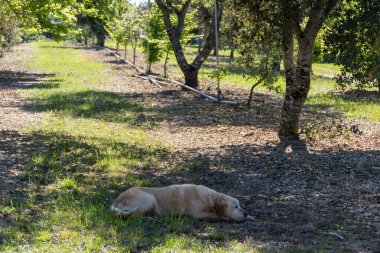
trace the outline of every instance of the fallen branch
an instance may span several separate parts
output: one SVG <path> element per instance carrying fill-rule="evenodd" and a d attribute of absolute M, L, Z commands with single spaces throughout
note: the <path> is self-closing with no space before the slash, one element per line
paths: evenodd
<path fill-rule="evenodd" d="M 238 102 L 225 100 L 220 100 L 214 97 L 202 92 L 195 89 L 191 87 L 181 83 L 181 82 L 176 81 L 172 79 L 167 79 L 173 83 L 177 84 L 184 88 L 189 90 L 195 93 L 203 96 L 210 99 L 211 100 L 217 103 L 228 104 L 238 104 Z"/>
<path fill-rule="evenodd" d="M 135 77 L 150 81 L 153 81 L 153 85 L 154 84 L 160 88 L 162 88 L 162 85 L 161 87 L 160 83 L 163 84 L 167 84 L 167 83 L 155 80 L 146 76 L 147 75 L 130 75 L 131 77 Z"/>

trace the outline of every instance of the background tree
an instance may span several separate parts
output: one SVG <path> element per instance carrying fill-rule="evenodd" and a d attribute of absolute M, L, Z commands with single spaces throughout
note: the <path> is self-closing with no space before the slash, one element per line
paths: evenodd
<path fill-rule="evenodd" d="M 79 26 L 89 26 L 92 32 L 96 38 L 96 45 L 104 47 L 107 34 L 107 23 L 112 17 L 115 12 L 113 7 L 115 3 L 121 4 L 122 0 L 78 0 L 77 9 L 77 21 Z"/>
<path fill-rule="evenodd" d="M 243 3 L 243 5 L 229 1 L 226 7 L 230 16 L 227 20 L 230 22 L 229 26 L 234 26 L 234 33 L 227 32 L 230 36 L 234 36 L 229 40 L 238 46 L 237 50 L 241 54 L 235 63 L 231 64 L 230 71 L 235 72 L 242 73 L 246 78 L 256 80 L 251 87 L 247 105 L 251 106 L 254 88 L 261 84 L 272 90 L 279 91 L 280 87 L 274 84 L 279 75 L 277 66 L 280 65 L 282 55 L 281 50 L 281 42 L 280 27 L 275 19 L 276 15 L 262 15 L 260 9 L 271 10 L 271 4 L 263 4 L 254 8 L 259 8 L 254 12 L 250 11 Z M 234 55 L 231 53 L 230 57 Z"/>
<path fill-rule="evenodd" d="M 0 3 L 0 56 L 1 58 L 6 50 L 7 50 L 13 45 L 21 40 L 21 36 L 19 28 L 19 21 L 17 17 L 7 4 L 3 2 L 4 3 Z"/>
<path fill-rule="evenodd" d="M 337 79 L 339 87 L 344 88 L 354 84 L 357 88 L 362 89 L 366 87 L 370 87 L 377 86 L 380 92 L 380 6 L 380 1 L 364 0 L 359 1 L 347 0 L 342 2 L 334 12 L 330 21 L 331 25 L 327 25 L 325 38 L 326 50 L 331 57 L 332 61 L 342 66 L 342 73 Z"/>
<path fill-rule="evenodd" d="M 164 46 L 165 28 L 163 22 L 162 14 L 160 13 L 158 8 L 154 6 L 150 6 L 152 7 L 148 7 L 146 15 L 147 22 L 147 26 L 145 29 L 145 34 L 142 38 L 143 51 L 146 56 L 147 62 L 147 74 L 151 74 L 151 67 L 153 63 L 159 62 L 163 55 Z"/>
<path fill-rule="evenodd" d="M 137 63 L 136 62 L 136 52 L 140 39 L 143 23 L 144 17 L 143 19 L 142 10 L 139 8 L 133 7 L 132 6 L 126 14 L 125 20 L 126 30 L 126 38 L 125 38 L 130 44 L 132 48 L 133 52 L 133 64 Z"/>
<path fill-rule="evenodd" d="M 273 17 L 266 20 L 273 20 L 267 24 L 271 26 L 272 33 L 277 31 L 277 26 L 280 29 L 286 85 L 285 97 L 283 101 L 279 130 L 278 133 L 280 138 L 284 138 L 299 139 L 299 121 L 302 109 L 310 88 L 310 78 L 312 63 L 312 54 L 313 48 L 317 35 L 330 11 L 334 8 L 338 0 L 327 0 L 317 1 L 309 0 L 305 1 L 293 0 L 289 1 L 281 0 L 272 1 L 252 0 L 242 0 L 253 14 L 258 13 L 262 16 Z M 295 48 L 296 44 L 299 47 Z"/>
<path fill-rule="evenodd" d="M 34 35 L 43 33 L 48 35 L 57 40 L 62 39 L 75 32 L 74 26 L 75 22 L 75 0 L 66 0 L 62 1 L 50 0 L 4 0 L 0 2 L 0 29 L 1 45 L 2 51 L 15 43 L 20 41 L 20 38 L 27 39 Z"/>
<path fill-rule="evenodd" d="M 168 35 L 178 64 L 185 77 L 185 84 L 191 87 L 198 87 L 198 76 L 199 70 L 215 46 L 215 24 L 213 12 L 213 4 L 206 5 L 203 1 L 198 2 L 194 1 L 194 5 L 190 6 L 192 4 L 192 0 L 170 0 L 166 1 L 160 0 L 156 0 L 157 5 L 162 12 L 166 29 Z M 210 17 L 207 27 L 205 42 L 203 47 L 192 63 L 188 62 L 184 54 L 183 45 L 181 42 L 181 35 L 182 37 L 186 16 L 189 10 L 189 9 L 197 7 Z M 222 7 L 224 0 L 218 0 L 218 7 L 217 9 L 218 17 L 217 21 L 219 25 L 222 17 Z"/>
<path fill-rule="evenodd" d="M 119 47 L 119 45 L 126 41 L 127 26 L 125 18 L 126 14 L 128 11 L 128 4 L 126 1 L 114 0 L 110 3 L 109 9 L 110 9 L 108 13 L 107 14 L 107 24 L 106 29 L 108 33 L 111 37 L 116 43 L 116 53 L 118 53 Z M 125 42 L 124 45 L 126 45 Z"/>

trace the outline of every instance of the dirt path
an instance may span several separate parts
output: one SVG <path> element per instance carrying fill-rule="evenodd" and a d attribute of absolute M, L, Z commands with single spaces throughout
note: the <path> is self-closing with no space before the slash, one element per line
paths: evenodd
<path fill-rule="evenodd" d="M 34 87 L 32 85 L 45 76 L 45 75 L 30 71 L 25 65 L 27 60 L 33 54 L 34 50 L 30 44 L 24 44 L 13 48 L 11 52 L 7 53 L 5 57 L 0 59 L 0 203 L 6 202 L 11 198 L 20 193 L 22 183 L 19 178 L 21 172 L 20 168 L 28 161 L 30 154 L 36 151 L 36 147 L 33 147 L 33 139 L 27 134 L 28 128 L 41 121 L 41 115 L 36 113 L 28 112 L 22 109 L 23 103 L 22 99 L 15 90 L 29 89 Z M 0 219 L 0 225 L 5 222 Z"/>
<path fill-rule="evenodd" d="M 141 113 L 139 126 L 148 129 L 152 138 L 158 139 L 162 144 L 171 148 L 174 152 L 160 168 L 149 168 L 145 173 L 159 185 L 189 182 L 203 184 L 241 199 L 241 204 L 255 217 L 255 221 L 242 224 L 219 223 L 211 224 L 218 230 L 228 234 L 231 239 L 236 238 L 240 241 L 253 241 L 257 246 L 282 251 L 286 249 L 320 249 L 334 252 L 339 249 L 345 251 L 378 252 L 380 245 L 380 124 L 343 119 L 339 114 L 320 114 L 310 111 L 304 112 L 302 126 L 312 122 L 311 130 L 317 130 L 313 137 L 326 137 L 319 141 L 279 142 L 276 133 L 281 101 L 268 93 L 256 94 L 253 108 L 215 104 L 174 87 L 159 89 L 145 81 L 128 76 L 136 72 L 120 63 L 104 51 L 86 50 L 96 60 L 112 65 L 113 69 L 109 74 L 115 76 L 115 84 L 106 86 L 100 83 L 99 88 L 134 97 L 141 103 L 152 109 L 152 114 Z M 35 80 L 47 77 L 26 70 L 17 62 L 23 60 L 24 50 L 32 50 L 27 45 L 16 49 L 7 59 L 0 59 L 0 96 L 1 100 L 0 115 L 1 126 L 0 147 L 0 187 L 2 199 L 12 197 L 19 166 L 26 162 L 28 153 L 35 151 L 30 139 L 24 135 L 26 127 L 39 121 L 40 115 L 24 111 L 19 107 L 22 103 L 13 89 L 31 87 Z M 228 98 L 239 100 L 247 96 L 247 91 L 228 86 L 223 91 Z M 168 166 L 177 166 L 175 173 L 163 169 Z"/>

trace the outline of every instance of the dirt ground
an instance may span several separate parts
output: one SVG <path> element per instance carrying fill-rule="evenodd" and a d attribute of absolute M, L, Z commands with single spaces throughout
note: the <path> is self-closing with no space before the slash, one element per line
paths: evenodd
<path fill-rule="evenodd" d="M 0 203 L 7 200 L 19 190 L 21 182 L 18 177 L 21 173 L 20 169 L 28 160 L 32 153 L 36 152 L 36 148 L 32 144 L 32 140 L 30 136 L 27 132 L 28 128 L 34 124 L 38 124 L 42 119 L 41 115 L 23 110 L 23 102 L 19 95 L 14 91 L 17 89 L 28 89 L 32 88 L 46 75 L 29 70 L 24 64 L 29 57 L 34 53 L 34 49 L 27 44 L 16 46 L 10 53 L 5 55 L 5 57 L 0 59 Z M 0 226 L 4 223 L 0 213 Z"/>
<path fill-rule="evenodd" d="M 276 251 L 288 249 L 308 250 L 368 252 L 380 252 L 380 124 L 357 120 L 349 120 L 334 112 L 317 112 L 310 109 L 304 109 L 301 125 L 310 138 L 304 133 L 301 141 L 280 141 L 277 136 L 277 129 L 281 107 L 281 99 L 270 93 L 257 93 L 254 98 L 254 105 L 250 108 L 240 105 L 219 105 L 172 86 L 160 89 L 144 80 L 129 76 L 136 73 L 133 69 L 116 61 L 114 57 L 103 50 L 86 50 L 96 60 L 109 64 L 113 67 L 109 74 L 115 77 L 115 84 L 99 84 L 103 89 L 135 97 L 143 104 L 153 108 L 156 114 L 152 115 L 141 114 L 141 121 L 156 122 L 151 127 L 144 125 L 149 131 L 151 136 L 174 150 L 167 163 L 181 168 L 175 172 L 164 171 L 160 168 L 152 168 L 146 172 L 158 186 L 176 183 L 193 183 L 205 185 L 238 198 L 255 220 L 244 224 L 216 223 L 215 227 L 221 227 L 234 238 L 254 242 L 259 247 Z M 0 60 L 0 189 L 3 200 L 17 188 L 17 176 L 21 167 L 35 150 L 30 144 L 31 140 L 23 137 L 26 127 L 40 121 L 42 116 L 22 110 L 20 100 L 15 91 L 24 82 L 29 86 L 45 76 L 20 68 L 20 57 L 31 49 L 25 45 L 15 49 L 13 53 Z M 223 86 L 223 93 L 227 99 L 244 102 L 249 91 L 230 86 Z M 210 93 L 216 93 L 211 85 L 203 80 L 202 89 Z M 137 64 L 143 66 L 140 59 Z"/>

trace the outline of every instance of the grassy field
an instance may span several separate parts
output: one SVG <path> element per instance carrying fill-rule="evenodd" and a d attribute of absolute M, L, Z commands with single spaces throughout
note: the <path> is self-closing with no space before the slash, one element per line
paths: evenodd
<path fill-rule="evenodd" d="M 109 70 L 108 65 L 96 63 L 83 51 L 52 42 L 37 42 L 37 54 L 30 61 L 30 67 L 44 73 L 50 73 L 51 77 L 37 84 L 37 88 L 19 91 L 30 102 L 25 109 L 46 114 L 46 121 L 29 131 L 35 145 L 40 151 L 34 154 L 30 162 L 24 166 L 23 181 L 27 182 L 25 190 L 26 194 L 0 205 L 0 211 L 12 220 L 12 225 L 0 228 L 0 252 L 138 252 L 142 251 L 157 252 L 171 251 L 182 252 L 240 252 L 255 251 L 253 244 L 242 244 L 229 237 L 227 233 L 215 233 L 212 225 L 183 217 L 149 218 L 135 217 L 127 219 L 118 218 L 109 211 L 109 206 L 119 193 L 131 186 L 150 186 L 152 178 L 145 175 L 145 168 L 159 166 L 171 151 L 158 145 L 154 141 L 146 137 L 146 132 L 137 119 L 140 113 L 150 114 L 152 109 L 138 105 L 133 98 L 102 90 L 95 85 L 100 81 L 112 83 L 112 76 L 106 75 Z M 208 236 L 199 236 L 199 231 Z"/>

